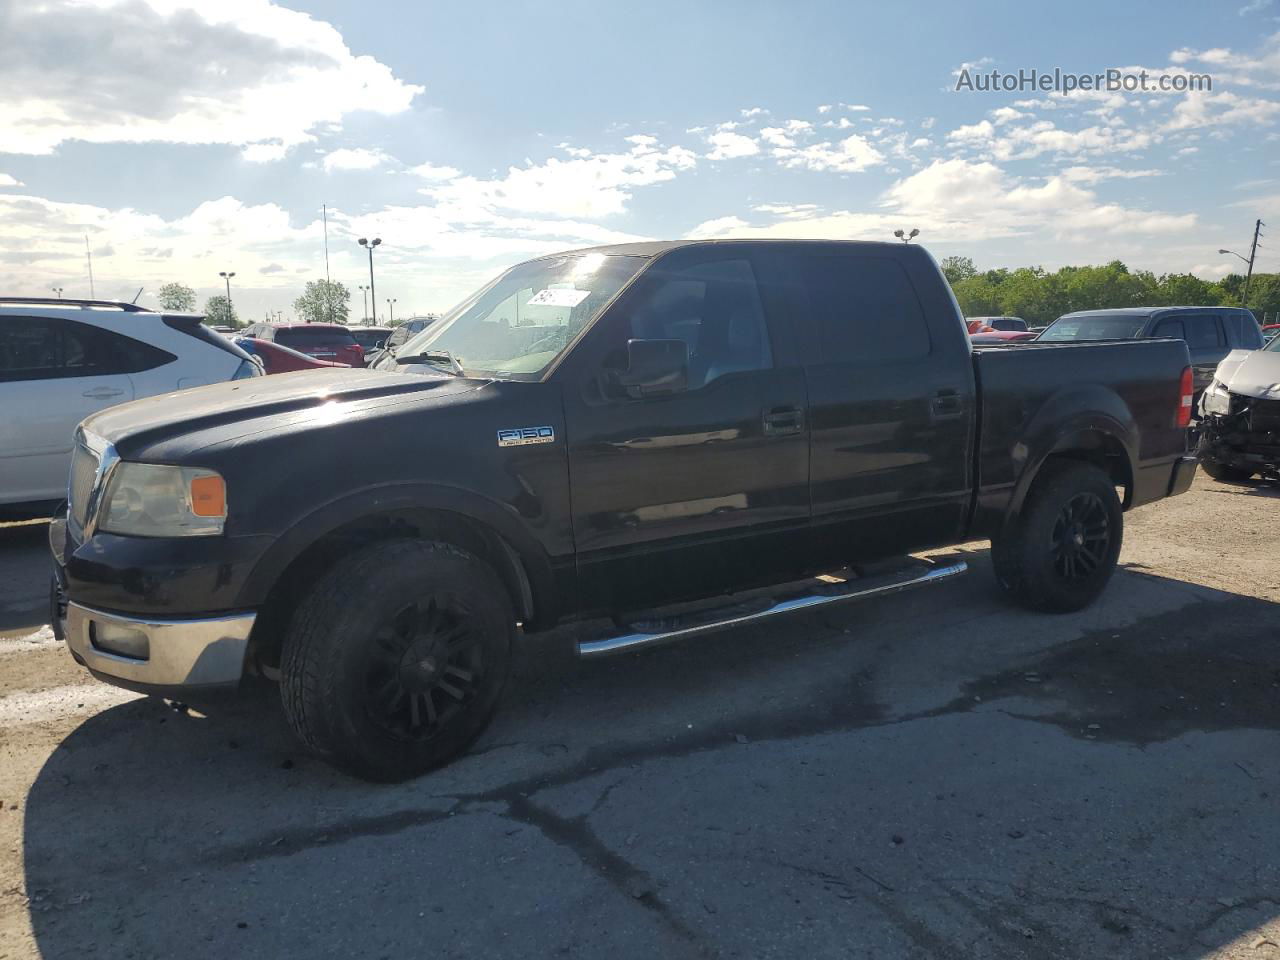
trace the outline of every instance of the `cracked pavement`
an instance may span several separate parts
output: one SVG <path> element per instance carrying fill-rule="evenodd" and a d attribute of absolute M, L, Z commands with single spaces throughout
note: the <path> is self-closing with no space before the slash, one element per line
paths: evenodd
<path fill-rule="evenodd" d="M 93 683 L 43 634 L 43 526 L 0 528 L 0 957 L 477 957 L 1280 957 L 1280 488 L 1218 484 L 1201 477 L 1189 495 L 1129 514 L 1122 570 L 1100 604 L 1077 615 L 1051 618 L 1006 607 L 992 583 L 985 544 L 965 545 L 974 572 L 942 586 L 618 658 L 586 663 L 573 659 L 569 642 L 589 625 L 526 640 L 505 708 L 468 758 L 413 783 L 390 787 L 354 782 L 297 752 L 267 686 L 202 716 Z"/>

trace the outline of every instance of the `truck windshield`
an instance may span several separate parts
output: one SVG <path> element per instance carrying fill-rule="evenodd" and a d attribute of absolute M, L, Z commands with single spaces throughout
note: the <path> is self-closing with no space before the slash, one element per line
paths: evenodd
<path fill-rule="evenodd" d="M 517 265 L 397 349 L 397 358 L 439 354 L 447 351 L 468 376 L 491 376 L 504 379 L 537 380 L 602 308 L 646 263 L 645 258 L 591 254 L 547 258 Z"/>
<path fill-rule="evenodd" d="M 1148 319 L 1144 315 L 1099 314 L 1084 316 L 1062 316 L 1042 332 L 1038 339 L 1042 341 L 1105 340 L 1130 339 L 1137 337 Z"/>

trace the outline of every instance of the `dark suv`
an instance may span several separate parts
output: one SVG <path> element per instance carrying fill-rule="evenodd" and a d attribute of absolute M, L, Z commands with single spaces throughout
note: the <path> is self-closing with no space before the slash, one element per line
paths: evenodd
<path fill-rule="evenodd" d="M 353 367 L 365 366 L 364 350 L 349 328 L 339 324 L 313 323 L 260 323 L 248 327 L 240 335 L 274 342 L 286 347 L 319 359 L 338 363 Z"/>
<path fill-rule="evenodd" d="M 1234 349 L 1261 349 L 1263 342 L 1261 330 L 1252 312 L 1243 308 L 1172 306 L 1168 307 L 1142 307 L 1073 312 L 1060 317 L 1040 334 L 1038 341 L 1073 341 L 1168 338 L 1186 341 L 1191 356 L 1197 398 L 1210 383 L 1217 365 Z"/>

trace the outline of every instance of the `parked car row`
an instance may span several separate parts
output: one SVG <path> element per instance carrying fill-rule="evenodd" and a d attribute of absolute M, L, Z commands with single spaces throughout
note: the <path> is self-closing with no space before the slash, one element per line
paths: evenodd
<path fill-rule="evenodd" d="M 223 381 L 259 376 L 262 371 L 246 351 L 204 325 L 198 315 L 156 313 L 131 304 L 83 300 L 0 297 L 0 480 L 0 514 L 9 517 L 45 515 L 67 494 L 67 479 L 75 429 L 83 419 L 103 409 L 136 399 Z"/>

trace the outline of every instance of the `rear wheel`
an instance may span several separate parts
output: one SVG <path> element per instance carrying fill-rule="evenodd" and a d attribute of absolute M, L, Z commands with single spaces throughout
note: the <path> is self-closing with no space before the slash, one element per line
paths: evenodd
<path fill-rule="evenodd" d="M 462 753 L 490 721 L 507 680 L 516 619 L 507 593 L 495 571 L 475 557 L 449 544 L 406 540 L 376 544 L 338 563 L 314 585 L 295 613 L 285 640 L 281 668 L 281 688 L 286 715 L 300 739 L 317 755 L 358 776 L 378 781 L 397 781 L 425 773 Z"/>
<path fill-rule="evenodd" d="M 1034 483 L 1018 519 L 991 546 L 998 581 L 1004 590 L 1025 607 L 1050 612 L 1074 612 L 1092 603 L 1107 585 L 1116 565 L 1122 544 L 1123 512 L 1112 481 L 1101 469 L 1084 462 L 1065 460 L 1047 463 Z"/>

